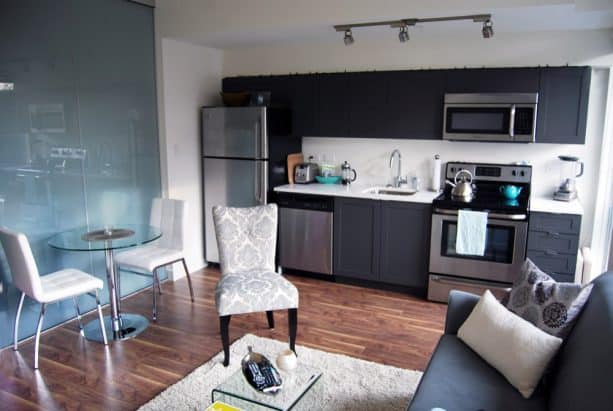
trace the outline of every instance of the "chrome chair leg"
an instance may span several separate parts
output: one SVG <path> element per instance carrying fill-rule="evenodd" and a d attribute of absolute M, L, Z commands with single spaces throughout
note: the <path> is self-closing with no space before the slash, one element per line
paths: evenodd
<path fill-rule="evenodd" d="M 25 293 L 22 292 L 20 298 L 17 311 L 16 314 L 14 328 L 14 341 L 13 348 L 16 352 L 18 349 L 18 334 L 19 322 L 22 309 L 25 297 Z"/>
<path fill-rule="evenodd" d="M 157 319 L 157 298 L 156 294 L 155 285 L 157 281 L 158 274 L 157 273 L 157 268 L 153 270 L 153 272 L 152 291 L 153 297 L 153 320 L 156 321 Z"/>
<path fill-rule="evenodd" d="M 157 285 L 159 295 L 162 295 L 161 283 L 159 274 L 158 273 L 155 277 Z M 157 268 L 156 271 L 157 273 Z"/>
<path fill-rule="evenodd" d="M 81 314 L 79 308 L 77 296 L 73 296 L 73 300 L 77 316 L 76 316 L 78 323 L 81 335 L 83 335 L 83 327 L 81 319 Z"/>
<path fill-rule="evenodd" d="M 191 300 L 193 303 L 194 301 L 194 296 L 191 278 L 190 274 L 187 267 L 185 259 L 181 259 L 187 278 L 190 292 Z"/>
<path fill-rule="evenodd" d="M 41 307 L 41 309 L 38 323 L 36 333 L 35 342 L 35 346 L 34 369 L 38 369 L 39 357 L 40 334 L 41 332 L 45 312 L 46 308 L 46 304 L 42 302 Z"/>
<path fill-rule="evenodd" d="M 104 345 L 108 345 L 108 341 L 106 331 L 102 310 L 99 298 L 98 290 L 96 290 L 95 293 L 96 302 L 101 331 L 103 338 Z"/>

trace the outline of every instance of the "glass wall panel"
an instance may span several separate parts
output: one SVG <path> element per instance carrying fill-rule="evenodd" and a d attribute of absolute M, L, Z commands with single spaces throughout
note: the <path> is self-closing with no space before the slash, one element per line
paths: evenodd
<path fill-rule="evenodd" d="M 148 223 L 151 199 L 160 195 L 160 179 L 155 77 L 153 9 L 123 0 L 4 0 L 0 17 L 0 174 L 0 225 L 28 235 L 41 275 L 66 267 L 74 267 L 96 275 L 106 282 L 103 252 L 70 252 L 55 250 L 47 245 L 48 238 L 58 232 L 85 225 L 118 226 L 124 223 Z M 19 291 L 12 286 L 11 273 L 0 250 L 0 326 L 5 332 L 0 333 L 0 348 L 10 344 Z M 51 305 L 45 318 L 44 329 L 76 316 L 71 300 Z M 21 338 L 34 334 L 40 306 L 26 298 L 19 334 Z M 149 277 L 122 274 L 122 294 L 128 294 L 151 284 Z M 83 310 L 94 308 L 93 298 L 85 296 L 79 300 Z M 101 295 L 105 303 L 109 299 L 106 289 Z"/>

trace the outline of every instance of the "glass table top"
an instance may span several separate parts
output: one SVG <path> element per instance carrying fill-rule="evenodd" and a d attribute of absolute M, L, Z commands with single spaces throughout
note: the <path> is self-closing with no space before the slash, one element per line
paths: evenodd
<path fill-rule="evenodd" d="M 148 243 L 160 238 L 162 235 L 160 228 L 144 224 L 124 224 L 114 227 L 108 227 L 92 225 L 77 228 L 58 233 L 48 239 L 48 244 L 53 248 L 72 251 L 96 251 L 131 247 Z"/>
<path fill-rule="evenodd" d="M 315 368 L 300 363 L 297 368 L 290 373 L 281 371 L 281 375 L 283 382 L 283 387 L 277 394 L 268 394 L 259 392 L 252 387 L 247 381 L 240 368 L 226 380 L 218 386 L 212 392 L 212 398 L 213 402 L 217 400 L 225 401 L 233 405 L 235 404 L 243 409 L 269 409 L 282 411 L 287 410 L 293 410 L 300 407 L 296 407 L 310 390 L 318 381 L 322 375 L 322 372 Z M 232 399 L 240 400 L 238 402 L 232 400 Z M 254 405 L 249 407 L 249 403 Z"/>

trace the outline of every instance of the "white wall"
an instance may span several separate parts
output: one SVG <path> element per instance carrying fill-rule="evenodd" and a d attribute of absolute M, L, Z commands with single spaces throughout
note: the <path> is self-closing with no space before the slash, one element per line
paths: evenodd
<path fill-rule="evenodd" d="M 574 64 L 613 65 L 613 32 L 609 30 L 586 30 L 567 32 L 509 33 L 496 34 L 494 38 L 486 40 L 477 35 L 435 36 L 422 35 L 404 44 L 399 43 L 394 32 L 389 39 L 361 41 L 355 31 L 356 43 L 349 47 L 343 45 L 341 33 L 334 42 L 285 46 L 284 45 L 226 50 L 224 54 L 224 76 L 256 74 L 304 73 L 313 72 L 406 69 L 420 68 L 525 66 Z M 524 145 L 447 142 L 439 141 L 319 138 L 307 137 L 303 139 L 303 151 L 307 154 L 334 154 L 338 163 L 347 160 L 357 169 L 361 182 L 378 184 L 386 181 L 389 176 L 388 161 L 390 152 L 396 147 L 402 151 L 405 172 L 415 172 L 426 185 L 430 173 L 429 160 L 436 154 L 440 154 L 443 160 L 485 161 L 502 163 L 521 160 L 529 161 L 534 167 L 534 194 L 541 196 L 550 196 L 560 177 L 557 156 L 561 154 L 578 155 L 586 164 L 586 173 L 578 182 L 580 197 L 585 209 L 581 238 L 582 244 L 589 244 L 592 233 L 602 138 L 608 75 L 607 70 L 594 70 L 591 84 L 586 145 L 552 145 L 538 144 Z"/>
<path fill-rule="evenodd" d="M 158 52 L 161 56 L 158 63 L 158 84 L 160 120 L 160 150 L 162 158 L 162 175 L 164 194 L 171 198 L 187 200 L 189 209 L 189 228 L 186 234 L 186 245 L 187 262 L 190 272 L 205 266 L 203 253 L 201 163 L 201 151 L 199 117 L 199 108 L 204 105 L 217 105 L 221 86 L 223 57 L 222 51 L 176 40 L 161 38 Z M 173 270 L 173 279 L 183 276 L 182 268 Z"/>

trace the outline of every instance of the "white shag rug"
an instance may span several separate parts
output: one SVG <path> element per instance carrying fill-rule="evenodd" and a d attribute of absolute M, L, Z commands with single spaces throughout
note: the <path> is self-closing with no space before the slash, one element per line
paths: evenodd
<path fill-rule="evenodd" d="M 313 409 L 358 411 L 405 410 L 415 391 L 422 374 L 420 371 L 402 369 L 358 359 L 343 355 L 330 353 L 297 345 L 296 349 L 299 361 L 322 370 L 323 374 L 317 384 L 323 384 L 321 395 Z M 287 343 L 247 334 L 232 344 L 230 366 L 226 367 L 222 366 L 223 352 L 218 353 L 210 360 L 142 406 L 139 411 L 172 410 L 204 410 L 211 404 L 211 390 L 240 368 L 240 361 L 247 352 L 247 346 L 251 345 L 254 351 L 261 353 L 274 362 L 277 354 L 288 347 Z"/>

